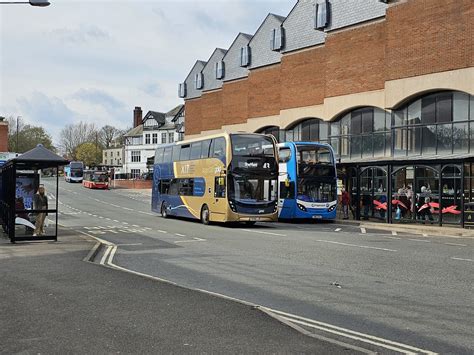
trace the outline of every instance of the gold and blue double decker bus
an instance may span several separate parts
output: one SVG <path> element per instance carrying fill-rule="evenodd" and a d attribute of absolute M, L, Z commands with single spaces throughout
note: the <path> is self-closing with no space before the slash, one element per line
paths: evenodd
<path fill-rule="evenodd" d="M 213 222 L 243 222 L 249 225 L 259 221 L 276 221 L 278 216 L 277 197 L 278 164 L 276 143 L 273 137 L 260 134 L 243 133 L 233 134 L 222 133 L 208 137 L 184 141 L 156 148 L 153 175 L 152 210 L 166 218 L 172 216 L 200 219 L 204 225 Z"/>

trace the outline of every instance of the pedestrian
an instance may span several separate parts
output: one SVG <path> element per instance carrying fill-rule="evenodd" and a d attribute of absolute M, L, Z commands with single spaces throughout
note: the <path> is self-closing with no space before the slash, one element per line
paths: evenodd
<path fill-rule="evenodd" d="M 37 192 L 34 197 L 33 202 L 33 210 L 48 210 L 48 199 L 46 195 L 44 185 L 40 185 Z M 37 212 L 35 224 L 35 228 L 33 236 L 40 236 L 44 234 L 44 222 L 48 212 Z"/>
<path fill-rule="evenodd" d="M 343 210 L 343 219 L 349 219 L 349 214 L 350 198 L 349 193 L 345 190 L 344 186 L 341 190 L 341 202 Z"/>

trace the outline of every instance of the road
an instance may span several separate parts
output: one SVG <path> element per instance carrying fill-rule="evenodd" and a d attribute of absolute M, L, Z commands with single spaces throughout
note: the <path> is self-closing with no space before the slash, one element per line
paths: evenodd
<path fill-rule="evenodd" d="M 376 230 L 368 230 L 349 225 L 327 224 L 290 224 L 286 223 L 264 224 L 249 228 L 229 227 L 218 225 L 204 226 L 197 222 L 175 219 L 164 219 L 150 211 L 150 201 L 143 194 L 122 190 L 101 191 L 85 189 L 81 185 L 60 183 L 60 223 L 75 230 L 95 236 L 118 245 L 113 260 L 114 264 L 134 271 L 172 281 L 180 285 L 217 293 L 276 310 L 273 314 L 312 333 L 345 341 L 368 348 L 376 343 L 388 352 L 403 349 L 407 352 L 472 353 L 474 349 L 473 339 L 474 317 L 473 277 L 474 261 L 474 240 L 468 238 L 428 237 Z"/>

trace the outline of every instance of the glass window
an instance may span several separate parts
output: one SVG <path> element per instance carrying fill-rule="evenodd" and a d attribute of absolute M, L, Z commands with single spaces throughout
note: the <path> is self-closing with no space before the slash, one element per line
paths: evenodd
<path fill-rule="evenodd" d="M 416 155 L 420 155 L 421 154 L 422 132 L 422 128 L 418 126 L 414 126 L 416 127 L 408 127 L 407 132 L 407 140 L 408 156 Z M 434 144 L 436 144 L 434 140 Z"/>
<path fill-rule="evenodd" d="M 464 93 L 456 92 L 454 93 L 453 94 L 453 121 L 467 121 L 469 118 L 469 95 Z"/>
<path fill-rule="evenodd" d="M 437 126 L 437 154 L 452 154 L 452 146 L 453 142 L 452 129 L 452 124 L 443 124 Z"/>
<path fill-rule="evenodd" d="M 448 93 L 444 94 L 440 94 L 437 96 L 436 113 L 437 122 L 440 123 L 445 123 L 452 122 L 452 95 L 451 93 Z"/>
<path fill-rule="evenodd" d="M 362 116 L 360 111 L 356 111 L 351 114 L 350 130 L 349 134 L 360 134 L 361 132 L 361 124 Z"/>
<path fill-rule="evenodd" d="M 211 143 L 211 140 L 206 140 L 202 142 L 201 151 L 201 158 L 208 158 L 209 156 L 209 151 Z"/>
<path fill-rule="evenodd" d="M 322 140 L 327 140 L 328 136 L 329 124 L 328 122 L 319 122 L 319 139 Z"/>
<path fill-rule="evenodd" d="M 394 156 L 406 156 L 407 152 L 407 129 L 405 128 L 394 128 L 396 129 L 392 129 L 392 138 L 393 150 Z"/>
<path fill-rule="evenodd" d="M 311 123 L 310 121 L 306 121 L 300 124 L 301 128 L 301 140 L 304 141 L 311 141 L 310 128 Z"/>
<path fill-rule="evenodd" d="M 328 13 L 329 15 L 328 8 L 328 3 L 327 1 L 323 1 L 316 4 L 315 28 L 316 29 L 323 29 L 327 27 L 329 18 Z"/>
<path fill-rule="evenodd" d="M 340 121 L 336 121 L 338 122 L 334 122 L 330 123 L 329 127 L 330 131 L 330 135 L 333 136 L 339 136 L 341 134 L 340 127 Z"/>
<path fill-rule="evenodd" d="M 467 153 L 469 148 L 468 129 L 468 123 L 466 122 L 464 123 L 454 123 L 453 126 L 453 131 L 452 136 L 454 153 Z"/>
<path fill-rule="evenodd" d="M 341 121 L 341 126 L 340 131 L 341 135 L 347 135 L 353 132 L 350 132 L 350 120 L 351 116 L 352 115 L 348 114 L 344 116 Z"/>
<path fill-rule="evenodd" d="M 174 133 L 172 132 L 168 134 L 168 141 L 169 143 L 173 143 L 174 141 Z"/>
<path fill-rule="evenodd" d="M 131 162 L 140 162 L 141 160 L 141 152 L 139 151 L 131 151 Z"/>
<path fill-rule="evenodd" d="M 214 196 L 217 198 L 225 198 L 226 194 L 226 190 L 225 177 L 221 177 L 223 176 L 219 177 L 215 177 L 215 183 L 214 192 Z"/>
<path fill-rule="evenodd" d="M 393 126 L 402 126 L 406 125 L 407 121 L 405 120 L 407 120 L 406 115 L 407 117 L 407 109 L 405 106 L 404 108 L 397 110 L 393 111 L 392 118 L 393 118 L 392 123 Z"/>
<path fill-rule="evenodd" d="M 436 102 L 435 97 L 431 95 L 431 96 L 426 97 L 421 99 L 421 123 L 424 124 L 431 124 L 436 122 Z"/>
<path fill-rule="evenodd" d="M 351 158 L 360 158 L 361 156 L 361 149 L 362 137 L 358 135 L 357 136 L 353 136 L 350 138 L 351 152 Z"/>
<path fill-rule="evenodd" d="M 290 148 L 285 147 L 281 147 L 279 150 L 279 162 L 282 163 L 288 162 L 291 158 L 291 152 Z"/>
<path fill-rule="evenodd" d="M 172 160 L 175 162 L 180 160 L 180 154 L 181 146 L 174 146 L 173 149 L 172 156 Z"/>
<path fill-rule="evenodd" d="M 201 158 L 202 142 L 195 142 L 191 144 L 191 149 L 190 158 L 191 160 L 195 159 L 199 159 Z"/>
<path fill-rule="evenodd" d="M 344 137 L 343 135 L 340 140 L 340 153 L 339 153 L 341 158 L 349 158 L 350 154 L 350 141 L 348 137 Z"/>
<path fill-rule="evenodd" d="M 225 138 L 217 138 L 212 140 L 212 152 L 211 157 L 216 158 L 224 158 L 226 154 L 226 145 Z"/>
<path fill-rule="evenodd" d="M 157 133 L 153 133 L 152 136 L 152 142 L 153 144 L 157 144 L 158 142 L 158 135 Z"/>
<path fill-rule="evenodd" d="M 293 182 L 284 183 L 286 182 L 280 182 L 280 198 L 283 199 L 294 199 L 295 197 L 295 183 Z"/>
<path fill-rule="evenodd" d="M 372 109 L 368 109 L 370 110 L 365 110 L 361 112 L 362 128 L 362 133 L 369 133 L 373 132 L 373 114 L 374 110 Z"/>
<path fill-rule="evenodd" d="M 419 124 L 421 123 L 421 113 L 422 109 L 421 100 L 417 100 L 408 106 L 408 125 Z"/>
<path fill-rule="evenodd" d="M 363 158 L 372 157 L 373 155 L 373 142 L 372 135 L 366 135 L 362 136 L 362 156 Z"/>
<path fill-rule="evenodd" d="M 190 154 L 190 146 L 188 143 L 187 145 L 183 145 L 181 146 L 180 155 L 180 161 L 187 160 L 189 160 Z"/>
<path fill-rule="evenodd" d="M 374 157 L 383 157 L 385 154 L 385 144 L 386 134 L 384 133 L 378 133 L 373 135 L 373 153 Z"/>
<path fill-rule="evenodd" d="M 374 131 L 385 131 L 386 127 L 386 117 L 390 117 L 389 116 L 385 111 L 378 109 L 374 109 L 374 117 L 373 121 Z M 387 126 L 390 127 L 390 126 L 391 125 Z"/>
<path fill-rule="evenodd" d="M 270 137 L 266 136 L 248 135 L 231 135 L 232 147 L 232 152 L 234 156 L 257 157 L 267 156 L 268 157 L 274 157 L 274 145 L 273 141 Z M 225 151 L 225 142 L 223 138 L 218 138 L 223 140 Z"/>
<path fill-rule="evenodd" d="M 145 144 L 150 144 L 150 134 L 146 134 L 145 137 Z"/>
<path fill-rule="evenodd" d="M 164 163 L 171 163 L 172 161 L 172 147 L 168 147 L 164 149 L 163 162 Z"/>
<path fill-rule="evenodd" d="M 166 139 L 167 135 L 166 133 L 162 133 L 161 136 L 162 144 L 166 143 Z"/>
<path fill-rule="evenodd" d="M 434 125 L 429 125 L 427 126 L 422 128 L 422 141 L 423 139 L 422 154 L 425 155 L 436 154 L 436 126 Z"/>

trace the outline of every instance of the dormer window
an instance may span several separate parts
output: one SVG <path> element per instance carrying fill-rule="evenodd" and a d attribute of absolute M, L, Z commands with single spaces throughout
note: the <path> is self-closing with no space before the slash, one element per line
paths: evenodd
<path fill-rule="evenodd" d="M 179 98 L 185 98 L 187 93 L 186 90 L 186 83 L 180 83 L 179 86 L 178 90 L 178 94 Z"/>
<path fill-rule="evenodd" d="M 225 65 L 223 60 L 221 60 L 215 63 L 215 67 L 216 79 L 222 80 L 224 78 L 225 72 Z"/>
<path fill-rule="evenodd" d="M 327 27 L 329 23 L 329 2 L 330 1 L 326 0 L 325 1 L 319 2 L 316 4 L 315 11 L 315 29 L 319 29 L 319 30 L 323 29 Z"/>
<path fill-rule="evenodd" d="M 281 26 L 272 30 L 271 41 L 271 50 L 275 51 L 279 51 L 283 48 L 284 38 L 284 30 Z"/>
<path fill-rule="evenodd" d="M 242 67 L 246 67 L 250 65 L 250 48 L 247 44 L 247 46 L 242 47 L 240 51 L 240 66 Z"/>
<path fill-rule="evenodd" d="M 195 76 L 194 81 L 194 85 L 196 90 L 200 90 L 203 89 L 203 75 L 201 71 L 200 73 L 196 73 Z"/>

